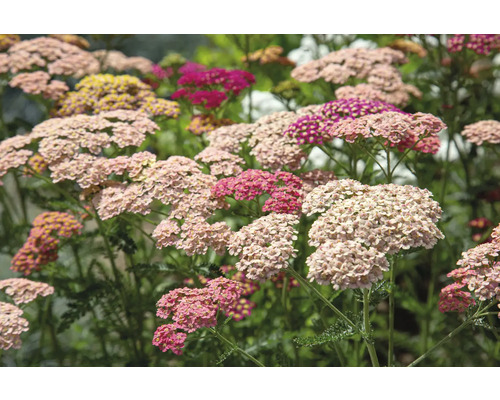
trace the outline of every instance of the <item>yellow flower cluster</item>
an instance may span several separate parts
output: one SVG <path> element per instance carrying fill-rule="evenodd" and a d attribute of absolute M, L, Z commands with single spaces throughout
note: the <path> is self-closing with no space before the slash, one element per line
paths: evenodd
<path fill-rule="evenodd" d="M 89 113 L 96 113 L 121 109 L 132 110 L 142 110 L 154 116 L 167 116 L 173 118 L 177 118 L 180 112 L 178 103 L 161 98 L 157 98 L 155 93 L 151 90 L 150 86 L 141 81 L 136 77 L 128 75 L 122 75 L 116 76 L 109 74 L 98 74 L 88 76 L 81 80 L 75 87 L 75 91 L 67 93 L 57 101 L 51 115 L 58 117 L 70 116 L 78 114 Z"/>
<path fill-rule="evenodd" d="M 90 47 L 90 43 L 84 38 L 80 36 L 72 34 L 49 34 L 48 36 L 50 37 L 61 41 L 67 43 L 74 45 L 82 49 L 87 49 Z"/>
<path fill-rule="evenodd" d="M 193 116 L 190 123 L 186 129 L 190 132 L 196 135 L 199 135 L 213 131 L 215 129 L 220 127 L 234 124 L 235 122 L 229 119 L 217 119 L 211 114 L 206 115 L 204 114 Z"/>
<path fill-rule="evenodd" d="M 421 59 L 427 56 L 427 52 L 420 44 L 410 41 L 402 39 L 397 39 L 387 46 L 393 49 L 402 51 L 406 53 L 412 53 L 417 54 Z"/>
<path fill-rule="evenodd" d="M 20 36 L 15 34 L 0 34 L 0 51 L 6 50 L 12 46 L 14 44 L 20 41 Z"/>
<path fill-rule="evenodd" d="M 261 64 L 266 64 L 277 63 L 283 65 L 295 66 L 294 62 L 286 57 L 281 56 L 283 49 L 282 47 L 275 45 L 262 49 L 260 49 L 252 53 L 247 56 L 242 57 L 242 62 L 247 63 L 248 61 L 253 62 L 258 62 Z"/>

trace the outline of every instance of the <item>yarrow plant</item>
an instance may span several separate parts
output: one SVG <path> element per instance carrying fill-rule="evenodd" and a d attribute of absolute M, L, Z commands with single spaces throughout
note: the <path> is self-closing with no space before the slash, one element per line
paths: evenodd
<path fill-rule="evenodd" d="M 500 304 L 500 242 L 498 177 L 499 109 L 495 60 L 497 35 L 210 35 L 210 45 L 190 54 L 190 46 L 181 46 L 182 54 L 121 53 L 128 35 L 53 35 L 25 40 L 23 35 L 0 35 L 0 254 L 10 266 L 0 278 L 0 361 L 1 365 L 52 366 L 402 366 L 497 365 L 500 359 L 495 339 L 500 321 L 494 308 Z"/>

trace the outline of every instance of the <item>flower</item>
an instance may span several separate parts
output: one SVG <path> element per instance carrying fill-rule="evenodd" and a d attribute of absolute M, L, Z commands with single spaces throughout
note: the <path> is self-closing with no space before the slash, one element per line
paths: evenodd
<path fill-rule="evenodd" d="M 101 71 L 105 71 L 111 69 L 121 72 L 128 70 L 136 70 L 143 74 L 146 74 L 152 72 L 153 66 L 153 62 L 146 58 L 142 57 L 128 57 L 120 51 L 112 50 L 98 50 L 91 53 L 99 60 L 101 67 Z"/>
<path fill-rule="evenodd" d="M 155 116 L 166 116 L 172 118 L 177 118 L 180 112 L 178 103 L 160 98 L 157 98 L 150 86 L 141 81 L 137 78 L 129 75 L 122 75 L 116 76 L 109 74 L 88 75 L 75 85 L 75 91 L 68 92 L 63 96 L 59 98 L 52 111 L 53 116 L 61 117 L 87 113 L 96 114 L 104 111 L 119 110 L 141 110 L 146 112 Z"/>
<path fill-rule="evenodd" d="M 82 224 L 76 220 L 76 218 L 69 214 L 60 212 L 45 212 L 38 215 L 32 223 L 32 228 L 26 241 L 20 250 L 16 253 L 11 262 L 11 270 L 28 275 L 36 270 L 40 270 L 42 266 L 56 260 L 59 242 L 58 237 L 68 238 L 72 236 L 81 234 Z"/>
<path fill-rule="evenodd" d="M 242 168 L 238 165 L 245 164 L 244 160 L 240 157 L 214 147 L 206 147 L 203 151 L 197 154 L 194 158 L 196 160 L 209 165 L 211 175 L 217 175 L 230 176 L 237 175 L 242 172 Z"/>
<path fill-rule="evenodd" d="M 472 34 L 468 35 L 466 40 L 466 35 L 460 34 L 456 34 L 448 39 L 447 43 L 448 51 L 451 53 L 460 52 L 464 47 L 468 49 L 473 50 L 476 54 L 487 55 L 493 50 L 500 48 L 500 35 L 496 34 Z"/>
<path fill-rule="evenodd" d="M 441 312 L 455 311 L 462 312 L 466 310 L 469 306 L 476 304 L 475 299 L 482 301 L 493 299 L 500 300 L 500 263 L 499 259 L 500 251 L 500 224 L 493 231 L 491 235 L 491 241 L 480 244 L 462 253 L 461 259 L 457 262 L 458 268 L 447 274 L 448 277 L 453 278 L 455 282 L 441 290 L 439 307 Z M 460 290 L 464 288 L 469 291 Z"/>
<path fill-rule="evenodd" d="M 33 39 L 20 41 L 11 46 L 7 52 L 8 58 L 9 69 L 11 73 L 16 74 L 21 71 L 33 71 L 42 68 L 51 75 L 64 75 L 79 78 L 89 74 L 97 73 L 99 70 L 99 62 L 94 58 L 92 54 L 76 46 L 51 37 L 40 37 Z"/>
<path fill-rule="evenodd" d="M 239 261 L 236 265 L 237 269 L 245 274 L 249 279 L 263 280 L 267 279 L 277 274 L 288 266 L 288 259 L 296 256 L 296 251 L 293 247 L 293 241 L 297 239 L 297 231 L 292 227 L 300 221 L 294 214 L 284 214 L 273 213 L 257 219 L 249 225 L 243 227 L 231 237 L 228 249 L 230 255 L 238 255 Z"/>
<path fill-rule="evenodd" d="M 385 254 L 372 247 L 366 247 L 354 240 L 327 240 L 319 246 L 317 250 L 307 258 L 306 263 L 309 267 L 308 278 L 312 281 L 314 280 L 320 284 L 325 285 L 331 284 L 335 290 L 343 290 L 349 288 L 370 288 L 373 283 L 383 278 L 383 272 L 389 270 L 389 263 Z"/>
<path fill-rule="evenodd" d="M 243 63 L 254 62 L 258 62 L 262 65 L 269 64 L 277 64 L 289 66 L 295 66 L 294 62 L 286 57 L 280 56 L 283 52 L 283 48 L 281 46 L 273 45 L 266 48 L 258 50 L 242 57 L 241 60 Z"/>
<path fill-rule="evenodd" d="M 84 38 L 80 36 L 71 34 L 51 34 L 47 36 L 61 41 L 67 43 L 74 45 L 82 49 L 87 49 L 90 47 L 90 43 Z"/>
<path fill-rule="evenodd" d="M 166 324 L 157 328 L 154 334 L 153 341 L 153 345 L 158 346 L 163 353 L 170 350 L 177 355 L 182 355 L 182 348 L 184 348 L 184 343 L 187 337 L 187 334 L 177 331 L 178 328 L 176 324 Z"/>
<path fill-rule="evenodd" d="M 481 146 L 484 142 L 492 144 L 496 144 L 500 143 L 500 122 L 493 120 L 484 120 L 472 124 L 466 125 L 461 133 L 468 141 L 477 145 Z"/>
<path fill-rule="evenodd" d="M 42 282 L 37 282 L 22 278 L 12 278 L 10 279 L 0 280 L 0 289 L 5 289 L 6 294 L 12 297 L 15 304 L 28 303 L 34 300 L 39 296 L 47 296 L 54 293 L 54 287 Z"/>
<path fill-rule="evenodd" d="M 231 125 L 235 123 L 235 122 L 229 119 L 224 118 L 220 119 L 216 119 L 214 115 L 208 114 L 202 114 L 198 115 L 193 115 L 190 124 L 185 129 L 196 135 L 201 135 L 201 134 L 210 132 L 219 127 L 224 126 Z"/>
<path fill-rule="evenodd" d="M 28 327 L 29 325 L 27 320 L 20 316 L 24 313 L 20 308 L 8 303 L 0 302 L 0 349 L 7 350 L 11 348 L 18 349 L 20 348 L 22 343 L 20 339 L 21 333 L 28 331 Z"/>
<path fill-rule="evenodd" d="M 226 316 L 235 315 L 237 311 L 242 312 L 246 307 L 240 301 L 242 290 L 237 282 L 222 277 L 211 280 L 208 280 L 203 288 L 181 288 L 175 289 L 164 295 L 157 303 L 157 316 L 166 319 L 170 317 L 175 323 L 158 327 L 153 340 L 153 345 L 159 346 L 162 351 L 172 350 L 177 355 L 182 354 L 180 349 L 184 347 L 184 342 L 187 335 L 176 330 L 186 331 L 190 333 L 204 327 L 212 327 L 217 325 L 217 311 L 221 310 Z"/>
<path fill-rule="evenodd" d="M 19 35 L 13 34 L 0 34 L 0 51 L 2 51 L 6 50 L 16 43 L 17 43 L 21 40 Z"/>
<path fill-rule="evenodd" d="M 298 144 L 316 144 L 321 145 L 325 141 L 331 140 L 330 130 L 337 122 L 345 120 L 349 121 L 366 115 L 390 112 L 404 113 L 392 105 L 386 103 L 355 98 L 349 98 L 332 101 L 322 105 L 312 110 L 312 113 L 305 114 L 289 125 L 282 134 L 296 139 Z"/>
<path fill-rule="evenodd" d="M 36 95 L 38 94 L 42 94 L 44 98 L 56 100 L 69 90 L 69 87 L 64 82 L 56 80 L 49 81 L 50 79 L 50 75 L 43 71 L 35 71 L 37 72 L 22 73 L 17 75 L 9 82 L 9 86 L 14 87 L 19 87 L 23 92 Z"/>
<path fill-rule="evenodd" d="M 330 181 L 325 187 L 319 186 L 308 194 L 304 202 L 303 211 L 307 213 L 318 212 L 324 212 L 313 224 L 309 232 L 309 245 L 317 247 L 328 241 L 342 241 L 351 240 L 356 241 L 369 248 L 373 247 L 381 253 L 394 254 L 416 247 L 432 248 L 438 240 L 444 237 L 435 224 L 441 215 L 441 209 L 436 201 L 431 199 L 432 194 L 428 190 L 418 188 L 408 185 L 399 185 L 391 184 L 371 186 L 363 185 L 353 180 L 343 183 L 344 180 Z M 328 197 L 322 196 L 322 193 L 329 193 Z"/>
<path fill-rule="evenodd" d="M 225 196 L 233 196 L 237 200 L 251 200 L 265 193 L 271 195 L 264 204 L 262 211 L 267 212 L 267 211 L 279 213 L 294 213 L 300 210 L 302 193 L 301 195 L 302 184 L 301 179 L 292 174 L 284 171 L 279 171 L 274 174 L 269 172 L 260 170 L 248 169 L 236 176 L 219 180 L 212 189 L 213 196 L 217 198 L 221 198 Z M 285 185 L 280 187 L 280 182 Z"/>
<path fill-rule="evenodd" d="M 440 143 L 437 134 L 447 126 L 439 119 L 430 114 L 417 113 L 408 115 L 391 111 L 380 114 L 367 115 L 356 119 L 352 121 L 348 120 L 341 120 L 331 125 L 328 133 L 333 138 L 341 138 L 352 144 L 360 138 L 368 139 L 381 137 L 385 144 L 392 147 L 396 145 L 399 151 L 404 151 L 408 149 L 422 152 L 435 154 L 439 149 Z"/>

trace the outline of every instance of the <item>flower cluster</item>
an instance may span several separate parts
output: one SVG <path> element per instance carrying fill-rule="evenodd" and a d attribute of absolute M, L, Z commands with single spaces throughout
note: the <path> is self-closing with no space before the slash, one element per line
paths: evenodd
<path fill-rule="evenodd" d="M 237 175 L 242 172 L 241 164 L 244 164 L 244 160 L 238 156 L 214 147 L 206 147 L 203 151 L 196 155 L 194 159 L 203 163 L 209 165 L 211 175 L 215 175 L 232 176 Z"/>
<path fill-rule="evenodd" d="M 150 86 L 142 82 L 138 78 L 128 75 L 122 75 L 116 76 L 109 74 L 88 75 L 75 86 L 75 91 L 68 92 L 57 101 L 51 113 L 55 116 L 61 117 L 89 113 L 97 114 L 104 111 L 117 110 L 142 110 L 154 116 L 165 116 L 173 118 L 177 118 L 180 112 L 178 103 L 176 102 L 156 97 Z"/>
<path fill-rule="evenodd" d="M 220 68 L 212 68 L 214 69 L 183 72 L 183 74 L 177 83 L 182 87 L 172 94 L 172 99 L 176 99 L 180 98 L 187 99 L 192 105 L 203 105 L 205 109 L 211 109 L 219 107 L 229 96 L 235 96 L 239 95 L 241 91 L 255 83 L 255 77 L 247 71 L 241 70 L 228 70 Z"/>
<path fill-rule="evenodd" d="M 279 273 L 283 269 L 287 268 L 289 258 L 296 256 L 296 251 L 293 246 L 293 242 L 297 239 L 297 231 L 292 227 L 299 222 L 298 216 L 291 214 L 283 214 L 273 213 L 257 219 L 249 225 L 245 226 L 233 235 L 228 246 L 229 254 L 238 256 L 239 260 L 236 266 L 237 270 L 244 272 L 249 279 L 264 280 Z"/>
<path fill-rule="evenodd" d="M 447 126 L 438 118 L 430 114 L 419 113 L 411 114 L 406 114 L 392 111 L 379 114 L 369 115 L 352 120 L 342 120 L 331 125 L 329 132 L 330 137 L 335 138 L 341 138 L 348 142 L 353 143 L 360 138 L 366 139 L 373 138 L 381 138 L 385 145 L 396 146 L 400 152 L 409 149 L 425 153 L 435 154 L 439 150 L 440 144 L 438 133 Z"/>
<path fill-rule="evenodd" d="M 20 348 L 22 343 L 20 337 L 21 333 L 28 331 L 28 327 L 29 325 L 27 320 L 20 316 L 24 313 L 20 308 L 8 303 L 0 302 L 0 350 L 7 350 L 11 348 L 18 349 Z"/>
<path fill-rule="evenodd" d="M 0 51 L 3 51 L 8 49 L 13 45 L 21 40 L 19 35 L 13 34 L 0 34 Z"/>
<path fill-rule="evenodd" d="M 353 120 L 360 117 L 373 114 L 377 114 L 391 111 L 400 113 L 404 113 L 392 105 L 383 102 L 366 100 L 358 98 L 351 98 L 347 99 L 341 99 L 329 102 L 320 106 L 316 112 L 302 116 L 287 127 L 283 134 L 296 139 L 298 144 L 315 144 L 322 145 L 323 141 L 331 139 L 330 130 L 335 123 L 342 120 Z"/>
<path fill-rule="evenodd" d="M 391 48 L 406 53 L 412 53 L 417 55 L 418 57 L 423 58 L 427 56 L 427 51 L 419 44 L 415 42 L 403 39 L 396 39 L 387 46 Z"/>
<path fill-rule="evenodd" d="M 39 296 L 47 296 L 54 293 L 54 288 L 46 283 L 33 281 L 22 278 L 12 278 L 10 279 L 0 280 L 0 289 L 5 289 L 5 293 L 10 296 L 11 296 L 15 304 L 28 303 L 34 300 Z"/>
<path fill-rule="evenodd" d="M 350 77 L 361 79 L 369 77 L 372 70 L 376 67 L 382 65 L 402 64 L 408 62 L 403 52 L 387 48 L 370 49 L 362 48 L 349 48 L 333 52 L 317 60 L 313 60 L 297 67 L 292 71 L 291 77 L 299 81 L 308 83 L 319 79 L 338 84 L 345 84 Z"/>
<path fill-rule="evenodd" d="M 74 235 L 79 235 L 83 226 L 76 218 L 69 214 L 60 212 L 44 212 L 36 217 L 32 224 L 33 226 L 25 243 L 12 259 L 10 269 L 17 272 L 21 272 L 25 275 L 29 275 L 34 271 L 40 270 L 42 266 L 56 260 L 58 248 L 60 242 L 58 237 L 68 238 Z"/>
<path fill-rule="evenodd" d="M 24 173 L 27 177 L 32 175 L 32 171 L 38 174 L 42 174 L 45 170 L 47 170 L 48 165 L 44 158 L 39 154 L 35 154 L 31 157 L 30 157 L 27 163 L 27 167 L 25 168 Z"/>
<path fill-rule="evenodd" d="M 234 124 L 235 122 L 230 119 L 223 118 L 221 119 L 216 119 L 216 117 L 210 114 L 200 114 L 192 116 L 190 124 L 185 129 L 198 136 L 212 131 L 220 127 Z"/>
<path fill-rule="evenodd" d="M 226 196 L 233 196 L 237 200 L 252 200 L 261 195 L 266 194 L 270 196 L 264 204 L 262 211 L 266 212 L 285 213 L 297 213 L 301 207 L 301 197 L 302 181 L 296 176 L 288 172 L 280 171 L 273 174 L 269 172 L 261 170 L 247 169 L 237 176 L 221 179 L 217 183 L 212 189 L 212 193 L 217 199 Z"/>
<path fill-rule="evenodd" d="M 378 100 L 400 105 L 405 105 L 409 100 L 409 94 L 421 96 L 420 92 L 415 86 L 404 84 L 399 71 L 391 64 L 400 64 L 408 62 L 403 52 L 389 48 L 368 49 L 360 48 L 349 48 L 340 50 L 329 54 L 317 60 L 314 60 L 295 68 L 292 72 L 292 77 L 302 82 L 310 82 L 320 79 L 337 84 L 345 84 L 350 78 L 367 79 L 367 84 L 361 88 L 342 89 L 335 95 L 340 98 L 355 97 L 361 97 L 371 100 Z"/>
<path fill-rule="evenodd" d="M 220 271 L 230 279 L 239 283 L 239 286 L 242 291 L 240 299 L 229 308 L 226 315 L 232 317 L 232 320 L 239 321 L 251 315 L 251 310 L 256 307 L 256 304 L 245 297 L 251 296 L 254 293 L 260 289 L 260 285 L 256 282 L 250 279 L 248 279 L 244 273 L 236 270 L 234 266 L 226 265 L 220 267 Z M 204 285 L 211 280 L 199 274 L 198 279 L 202 285 Z M 191 285 L 194 283 L 194 279 L 186 279 L 184 282 Z"/>
<path fill-rule="evenodd" d="M 383 278 L 383 272 L 389 270 L 389 263 L 384 253 L 379 251 L 373 247 L 366 247 L 354 240 L 329 240 L 320 245 L 316 251 L 307 259 L 307 264 L 309 268 L 308 278 L 324 285 L 332 285 L 335 290 L 342 290 L 350 288 L 370 288 L 373 283 Z"/>
<path fill-rule="evenodd" d="M 460 52 L 464 47 L 473 51 L 477 54 L 484 55 L 488 55 L 493 50 L 500 49 L 500 34 L 473 34 L 467 35 L 467 40 L 465 34 L 456 34 L 448 39 L 447 46 L 450 53 Z"/>
<path fill-rule="evenodd" d="M 299 177 L 302 181 L 303 185 L 302 190 L 304 197 L 309 193 L 316 187 L 320 185 L 326 185 L 330 181 L 338 179 L 333 171 L 329 171 L 314 169 L 315 170 L 308 171 L 300 174 Z"/>
<path fill-rule="evenodd" d="M 395 254 L 403 250 L 418 247 L 432 248 L 443 236 L 435 224 L 440 217 L 441 210 L 437 202 L 430 198 L 431 194 L 428 190 L 406 185 L 402 186 L 392 184 L 372 186 L 364 185 L 356 181 L 347 179 L 330 182 L 311 191 L 304 200 L 303 213 L 310 214 L 318 212 L 323 213 L 313 224 L 309 232 L 309 245 L 319 248 L 305 261 L 310 268 L 309 277 L 323 284 L 328 281 L 337 288 L 366 287 L 380 278 L 382 273 L 388 266 L 385 254 Z M 346 275 L 350 267 L 352 272 Z"/>
<path fill-rule="evenodd" d="M 468 141 L 477 145 L 480 146 L 484 143 L 496 144 L 500 143 L 500 122 L 495 120 L 484 120 L 472 124 L 466 125 L 461 133 Z"/>
<path fill-rule="evenodd" d="M 209 224 L 204 217 L 198 216 L 186 218 L 181 227 L 174 218 L 164 219 L 155 229 L 151 235 L 157 240 L 157 247 L 161 248 L 174 245 L 177 249 L 185 251 L 188 256 L 196 254 L 206 254 L 208 248 L 212 248 L 218 255 L 223 255 L 233 233 L 228 225 L 224 222 L 217 222 L 213 224 Z"/>
<path fill-rule="evenodd" d="M 21 41 L 11 46 L 7 52 L 8 64 L 9 71 L 13 74 L 23 71 L 30 71 L 42 68 L 51 75 L 60 75 L 71 76 L 77 78 L 90 74 L 99 72 L 99 62 L 92 54 L 73 45 L 54 38 L 46 37 L 39 37 L 34 39 Z"/>
<path fill-rule="evenodd" d="M 308 157 L 298 145 L 296 140 L 288 136 L 283 135 L 284 130 L 291 124 L 297 121 L 300 116 L 296 113 L 292 112 L 276 112 L 260 118 L 253 124 L 251 134 L 248 143 L 252 149 L 250 152 L 264 168 L 268 168 L 272 170 L 279 170 L 286 166 L 292 170 L 300 169 L 301 161 Z"/>
<path fill-rule="evenodd" d="M 273 45 L 266 48 L 258 50 L 254 52 L 242 57 L 241 61 L 244 63 L 253 62 L 257 62 L 262 65 L 267 64 L 278 64 L 286 66 L 295 66 L 295 63 L 287 57 L 282 56 L 283 50 L 281 46 Z"/>
<path fill-rule="evenodd" d="M 72 180 L 76 182 L 83 188 L 104 183 L 111 174 L 121 175 L 127 172 L 134 175 L 133 171 L 138 169 L 137 174 L 142 168 L 144 164 L 151 163 L 155 156 L 147 152 L 138 153 L 131 157 L 118 157 L 113 159 L 97 156 L 103 149 L 113 145 L 122 148 L 129 146 L 139 146 L 144 140 L 147 134 L 153 134 L 159 127 L 143 112 L 137 111 L 117 110 L 91 116 L 81 115 L 64 118 L 52 118 L 34 127 L 30 134 L 12 137 L 0 143 L 0 177 L 6 173 L 10 168 L 16 168 L 26 163 L 34 153 L 24 147 L 38 141 L 38 153 L 51 170 L 51 176 L 54 182 L 65 180 Z"/>
<path fill-rule="evenodd" d="M 462 253 L 462 258 L 457 262 L 458 268 L 450 272 L 447 276 L 453 278 L 455 282 L 442 289 L 440 296 L 439 308 L 441 312 L 454 311 L 463 312 L 470 306 L 475 304 L 475 299 L 482 301 L 493 299 L 500 300 L 500 224 L 493 231 L 491 237 L 492 241 L 477 245 L 477 246 Z M 469 290 L 469 292 L 465 292 L 464 288 Z"/>
<path fill-rule="evenodd" d="M 129 70 L 137 70 L 142 74 L 146 74 L 152 72 L 153 62 L 147 58 L 141 57 L 128 57 L 120 51 L 113 50 L 109 51 L 105 50 L 97 50 L 92 53 L 100 63 L 101 71 L 105 71 L 109 69 L 122 72 Z"/>
<path fill-rule="evenodd" d="M 78 47 L 82 49 L 87 49 L 90 47 L 90 43 L 84 38 L 80 36 L 72 34 L 49 34 L 48 37 L 53 38 L 61 41 Z"/>
<path fill-rule="evenodd" d="M 172 350 L 174 354 L 181 355 L 187 335 L 183 332 L 191 333 L 204 327 L 212 327 L 217 325 L 217 314 L 219 310 L 228 315 L 239 303 L 242 291 L 238 282 L 221 277 L 207 282 L 204 288 L 181 288 L 173 290 L 163 296 L 157 303 L 157 316 L 166 319 L 170 317 L 175 323 L 160 326 L 156 331 L 152 343 L 164 352 Z"/>
<path fill-rule="evenodd" d="M 56 100 L 69 90 L 69 88 L 66 83 L 58 80 L 50 80 L 50 76 L 47 72 L 41 71 L 22 73 L 17 75 L 9 82 L 9 86 L 19 88 L 25 93 L 37 95 L 42 94 L 44 98 Z"/>

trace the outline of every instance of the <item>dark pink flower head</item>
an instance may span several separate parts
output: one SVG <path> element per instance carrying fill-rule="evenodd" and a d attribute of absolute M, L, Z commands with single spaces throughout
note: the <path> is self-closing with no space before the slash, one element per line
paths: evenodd
<path fill-rule="evenodd" d="M 321 106 L 317 112 L 302 117 L 292 124 L 284 131 L 284 135 L 296 138 L 299 144 L 316 144 L 321 145 L 324 141 L 332 140 L 329 131 L 336 122 L 343 120 L 353 120 L 357 118 L 372 114 L 377 114 L 391 111 L 406 114 L 402 111 L 391 104 L 378 101 L 356 98 L 343 98 L 326 103 Z"/>
<path fill-rule="evenodd" d="M 163 69 L 160 65 L 156 64 L 152 64 L 152 70 L 151 72 L 160 80 L 166 79 L 173 75 L 173 69 L 170 67 Z"/>
<path fill-rule="evenodd" d="M 467 40 L 465 34 L 456 34 L 449 38 L 447 43 L 448 51 L 451 53 L 459 52 L 463 50 L 464 46 L 478 54 L 483 55 L 488 55 L 492 50 L 500 48 L 500 34 L 472 34 L 468 35 Z"/>
<path fill-rule="evenodd" d="M 280 171 L 273 174 L 266 171 L 249 169 L 234 177 L 220 179 L 212 189 L 212 195 L 215 197 L 234 196 L 235 200 L 252 200 L 261 195 L 266 194 L 270 195 L 263 206 L 262 211 L 266 212 L 289 213 L 294 213 L 300 210 L 302 194 L 301 195 L 302 181 L 298 177 L 288 172 Z"/>
<path fill-rule="evenodd" d="M 186 74 L 191 73 L 204 71 L 206 70 L 206 66 L 194 62 L 188 61 L 184 64 L 184 65 L 179 68 L 178 71 L 181 74 Z"/>

